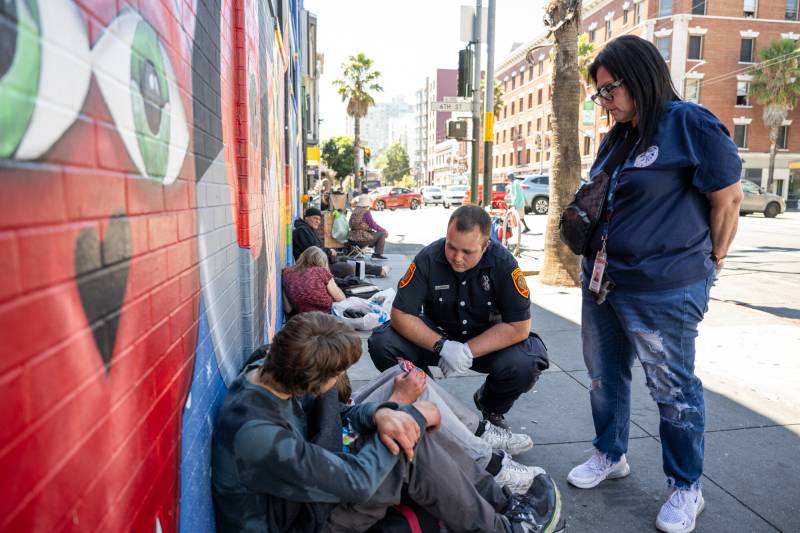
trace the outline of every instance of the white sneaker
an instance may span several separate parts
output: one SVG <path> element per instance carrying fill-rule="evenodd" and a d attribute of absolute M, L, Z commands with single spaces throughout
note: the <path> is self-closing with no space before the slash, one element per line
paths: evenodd
<path fill-rule="evenodd" d="M 523 465 L 513 460 L 510 455 L 504 454 L 501 465 L 501 469 L 494 477 L 495 482 L 499 485 L 508 487 L 512 493 L 521 494 L 525 494 L 530 487 L 535 477 L 540 474 L 546 473 L 543 468 Z"/>
<path fill-rule="evenodd" d="M 512 433 L 511 430 L 497 426 L 486 420 L 480 423 L 485 424 L 484 431 L 479 437 L 486 442 L 496 451 L 502 451 L 512 455 L 516 455 L 526 451 L 533 447 L 533 443 L 530 435 Z"/>
<path fill-rule="evenodd" d="M 576 487 L 586 489 L 593 488 L 606 479 L 613 479 L 625 477 L 630 474 L 630 468 L 627 462 L 625 455 L 622 455 L 619 461 L 615 463 L 611 463 L 605 454 L 595 449 L 594 454 L 586 462 L 573 468 L 569 473 L 567 477 L 568 482 Z"/>
<path fill-rule="evenodd" d="M 703 510 L 705 505 L 701 488 L 685 489 L 674 488 L 667 500 L 661 508 L 656 520 L 656 526 L 658 530 L 669 533 L 686 533 L 694 531 L 697 517 Z"/>

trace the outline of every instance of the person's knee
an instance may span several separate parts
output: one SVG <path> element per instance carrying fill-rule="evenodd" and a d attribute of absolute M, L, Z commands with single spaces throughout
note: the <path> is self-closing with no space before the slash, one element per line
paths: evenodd
<path fill-rule="evenodd" d="M 379 371 L 383 371 L 392 366 L 394 361 L 389 352 L 389 344 L 391 340 L 392 331 L 388 324 L 384 324 L 374 330 L 368 339 L 367 344 L 369 354 L 375 366 Z"/>

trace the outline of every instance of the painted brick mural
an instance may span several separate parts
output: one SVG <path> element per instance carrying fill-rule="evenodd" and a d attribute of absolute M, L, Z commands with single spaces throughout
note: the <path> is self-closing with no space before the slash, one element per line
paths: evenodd
<path fill-rule="evenodd" d="M 209 471 L 211 429 L 226 388 L 254 347 L 268 340 L 282 321 L 279 272 L 290 252 L 290 224 L 296 210 L 302 158 L 298 97 L 299 39 L 296 33 L 301 0 L 0 0 L 0 269 L 0 473 L 0 531 L 214 531 Z"/>

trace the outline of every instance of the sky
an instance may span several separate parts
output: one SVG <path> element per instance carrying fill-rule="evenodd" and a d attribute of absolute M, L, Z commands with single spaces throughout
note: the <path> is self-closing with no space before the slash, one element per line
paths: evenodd
<path fill-rule="evenodd" d="M 318 52 L 324 54 L 324 70 L 320 80 L 320 99 L 321 135 L 323 139 L 345 133 L 346 108 L 331 82 L 341 75 L 341 66 L 349 56 L 362 52 L 374 60 L 374 68 L 383 74 L 380 82 L 385 91 L 376 95 L 376 102 L 391 101 L 394 97 L 403 96 L 408 104 L 412 104 L 415 90 L 422 86 L 426 76 L 432 75 L 437 68 L 457 68 L 458 50 L 467 45 L 459 40 L 460 5 L 476 6 L 474 0 L 305 0 L 305 9 L 316 15 L 318 22 Z M 545 0 L 496 0 L 495 65 L 499 64 L 509 53 L 514 42 L 524 43 L 541 35 L 545 29 L 542 20 Z M 486 60 L 484 42 L 481 64 L 485 70 Z M 483 0 L 484 7 L 488 6 L 488 0 Z"/>

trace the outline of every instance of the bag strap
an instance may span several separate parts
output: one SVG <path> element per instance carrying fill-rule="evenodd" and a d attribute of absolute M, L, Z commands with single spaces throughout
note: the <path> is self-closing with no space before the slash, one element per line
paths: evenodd
<path fill-rule="evenodd" d="M 623 163 L 630 153 L 631 149 L 638 139 L 638 133 L 635 128 L 629 128 L 624 137 L 621 141 L 617 142 L 611 153 L 604 163 L 603 169 L 607 176 L 611 176 L 614 171 L 619 165 Z"/>

